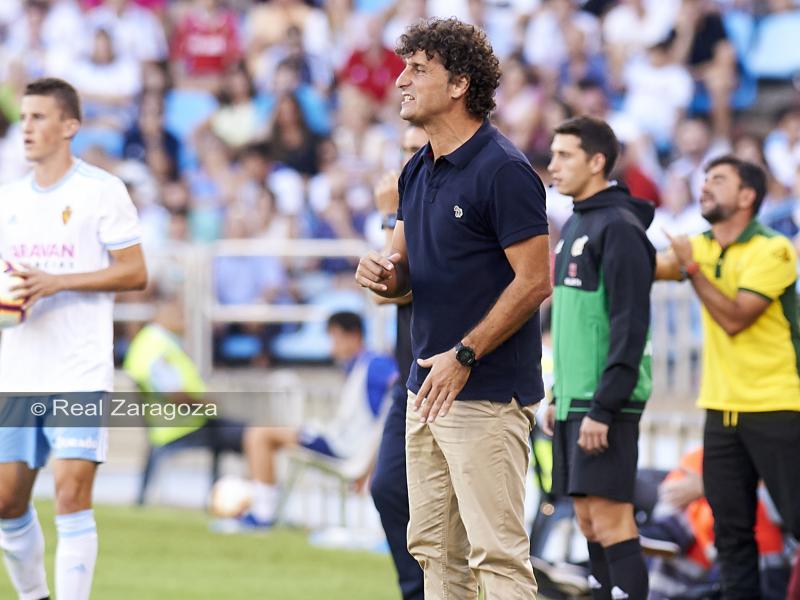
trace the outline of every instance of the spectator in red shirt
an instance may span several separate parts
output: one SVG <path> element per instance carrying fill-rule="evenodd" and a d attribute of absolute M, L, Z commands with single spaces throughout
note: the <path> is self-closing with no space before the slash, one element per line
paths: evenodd
<path fill-rule="evenodd" d="M 368 22 L 365 46 L 353 51 L 338 76 L 340 83 L 348 83 L 357 87 L 372 98 L 382 103 L 392 89 L 396 79 L 404 69 L 404 62 L 394 51 L 387 48 L 382 44 L 382 22 L 376 18 L 371 18 Z"/>
<path fill-rule="evenodd" d="M 194 0 L 192 8 L 177 25 L 173 41 L 172 57 L 184 74 L 190 77 L 218 76 L 228 67 L 237 63 L 242 55 L 236 14 L 225 6 L 227 0 Z"/>

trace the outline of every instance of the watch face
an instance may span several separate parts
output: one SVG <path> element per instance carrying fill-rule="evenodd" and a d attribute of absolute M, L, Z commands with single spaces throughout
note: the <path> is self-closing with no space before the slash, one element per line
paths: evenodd
<path fill-rule="evenodd" d="M 457 360 L 463 365 L 468 366 L 472 366 L 475 361 L 475 357 L 474 352 L 471 348 L 465 347 L 461 347 L 457 353 Z"/>

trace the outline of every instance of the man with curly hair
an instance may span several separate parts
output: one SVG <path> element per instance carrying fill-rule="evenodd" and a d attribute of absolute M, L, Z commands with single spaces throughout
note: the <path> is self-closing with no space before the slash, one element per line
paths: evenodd
<path fill-rule="evenodd" d="M 385 254 L 373 252 L 361 259 L 355 276 L 359 284 L 384 297 L 397 297 L 413 291 L 412 348 L 415 360 L 407 382 L 406 452 L 410 515 L 407 546 L 424 570 L 426 600 L 444 599 L 477 600 L 479 588 L 486 600 L 534 599 L 537 589 L 529 557 L 529 543 L 523 520 L 525 484 L 535 406 L 543 396 L 539 304 L 551 294 L 544 187 L 523 154 L 488 122 L 500 76 L 498 61 L 482 30 L 454 19 L 431 19 L 409 27 L 395 50 L 405 60 L 405 68 L 395 83 L 401 93 L 401 118 L 424 129 L 430 140 L 405 166 L 398 182 L 400 201 L 391 249 Z"/>

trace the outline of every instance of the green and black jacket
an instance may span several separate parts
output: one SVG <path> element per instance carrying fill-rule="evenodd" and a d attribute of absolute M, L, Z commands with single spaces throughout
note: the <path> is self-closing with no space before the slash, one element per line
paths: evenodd
<path fill-rule="evenodd" d="M 645 234 L 655 210 L 651 204 L 631 197 L 627 189 L 618 185 L 613 185 L 588 199 L 575 203 L 573 214 L 566 223 L 556 249 L 555 274 L 552 320 L 554 352 L 556 419 L 581 418 L 587 414 L 593 419 L 608 424 L 615 420 L 639 420 L 651 390 L 651 350 L 649 340 L 650 292 L 655 270 L 655 250 Z"/>

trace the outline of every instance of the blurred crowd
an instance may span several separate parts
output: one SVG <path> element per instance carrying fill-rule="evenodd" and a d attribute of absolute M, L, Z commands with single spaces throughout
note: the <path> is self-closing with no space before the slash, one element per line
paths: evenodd
<path fill-rule="evenodd" d="M 76 86 L 83 98 L 84 126 L 73 144 L 77 155 L 120 176 L 128 185 L 144 226 L 146 252 L 155 253 L 174 244 L 205 243 L 221 239 L 366 239 L 378 248 L 383 239 L 373 199 L 373 186 L 384 173 L 401 165 L 399 95 L 393 84 L 404 63 L 392 50 L 406 25 L 426 16 L 456 16 L 486 29 L 504 72 L 493 120 L 526 153 L 544 181 L 553 126 L 572 115 L 585 113 L 608 119 L 624 147 L 615 177 L 659 206 L 652 239 L 659 248 L 667 244 L 660 228 L 690 234 L 706 228 L 697 208 L 705 161 L 728 150 L 767 167 L 772 179 L 762 214 L 764 222 L 796 240 L 800 226 L 800 99 L 794 86 L 800 69 L 800 4 L 793 0 L 267 0 L 3 0 L 0 6 L 0 183 L 25 173 L 17 106 L 27 80 L 46 75 L 62 77 Z M 222 304 L 307 301 L 331 288 L 352 286 L 352 262 L 338 258 L 296 264 L 270 257 L 217 258 L 212 268 L 217 299 Z M 554 237 L 571 210 L 571 202 L 549 189 L 548 206 Z"/>

